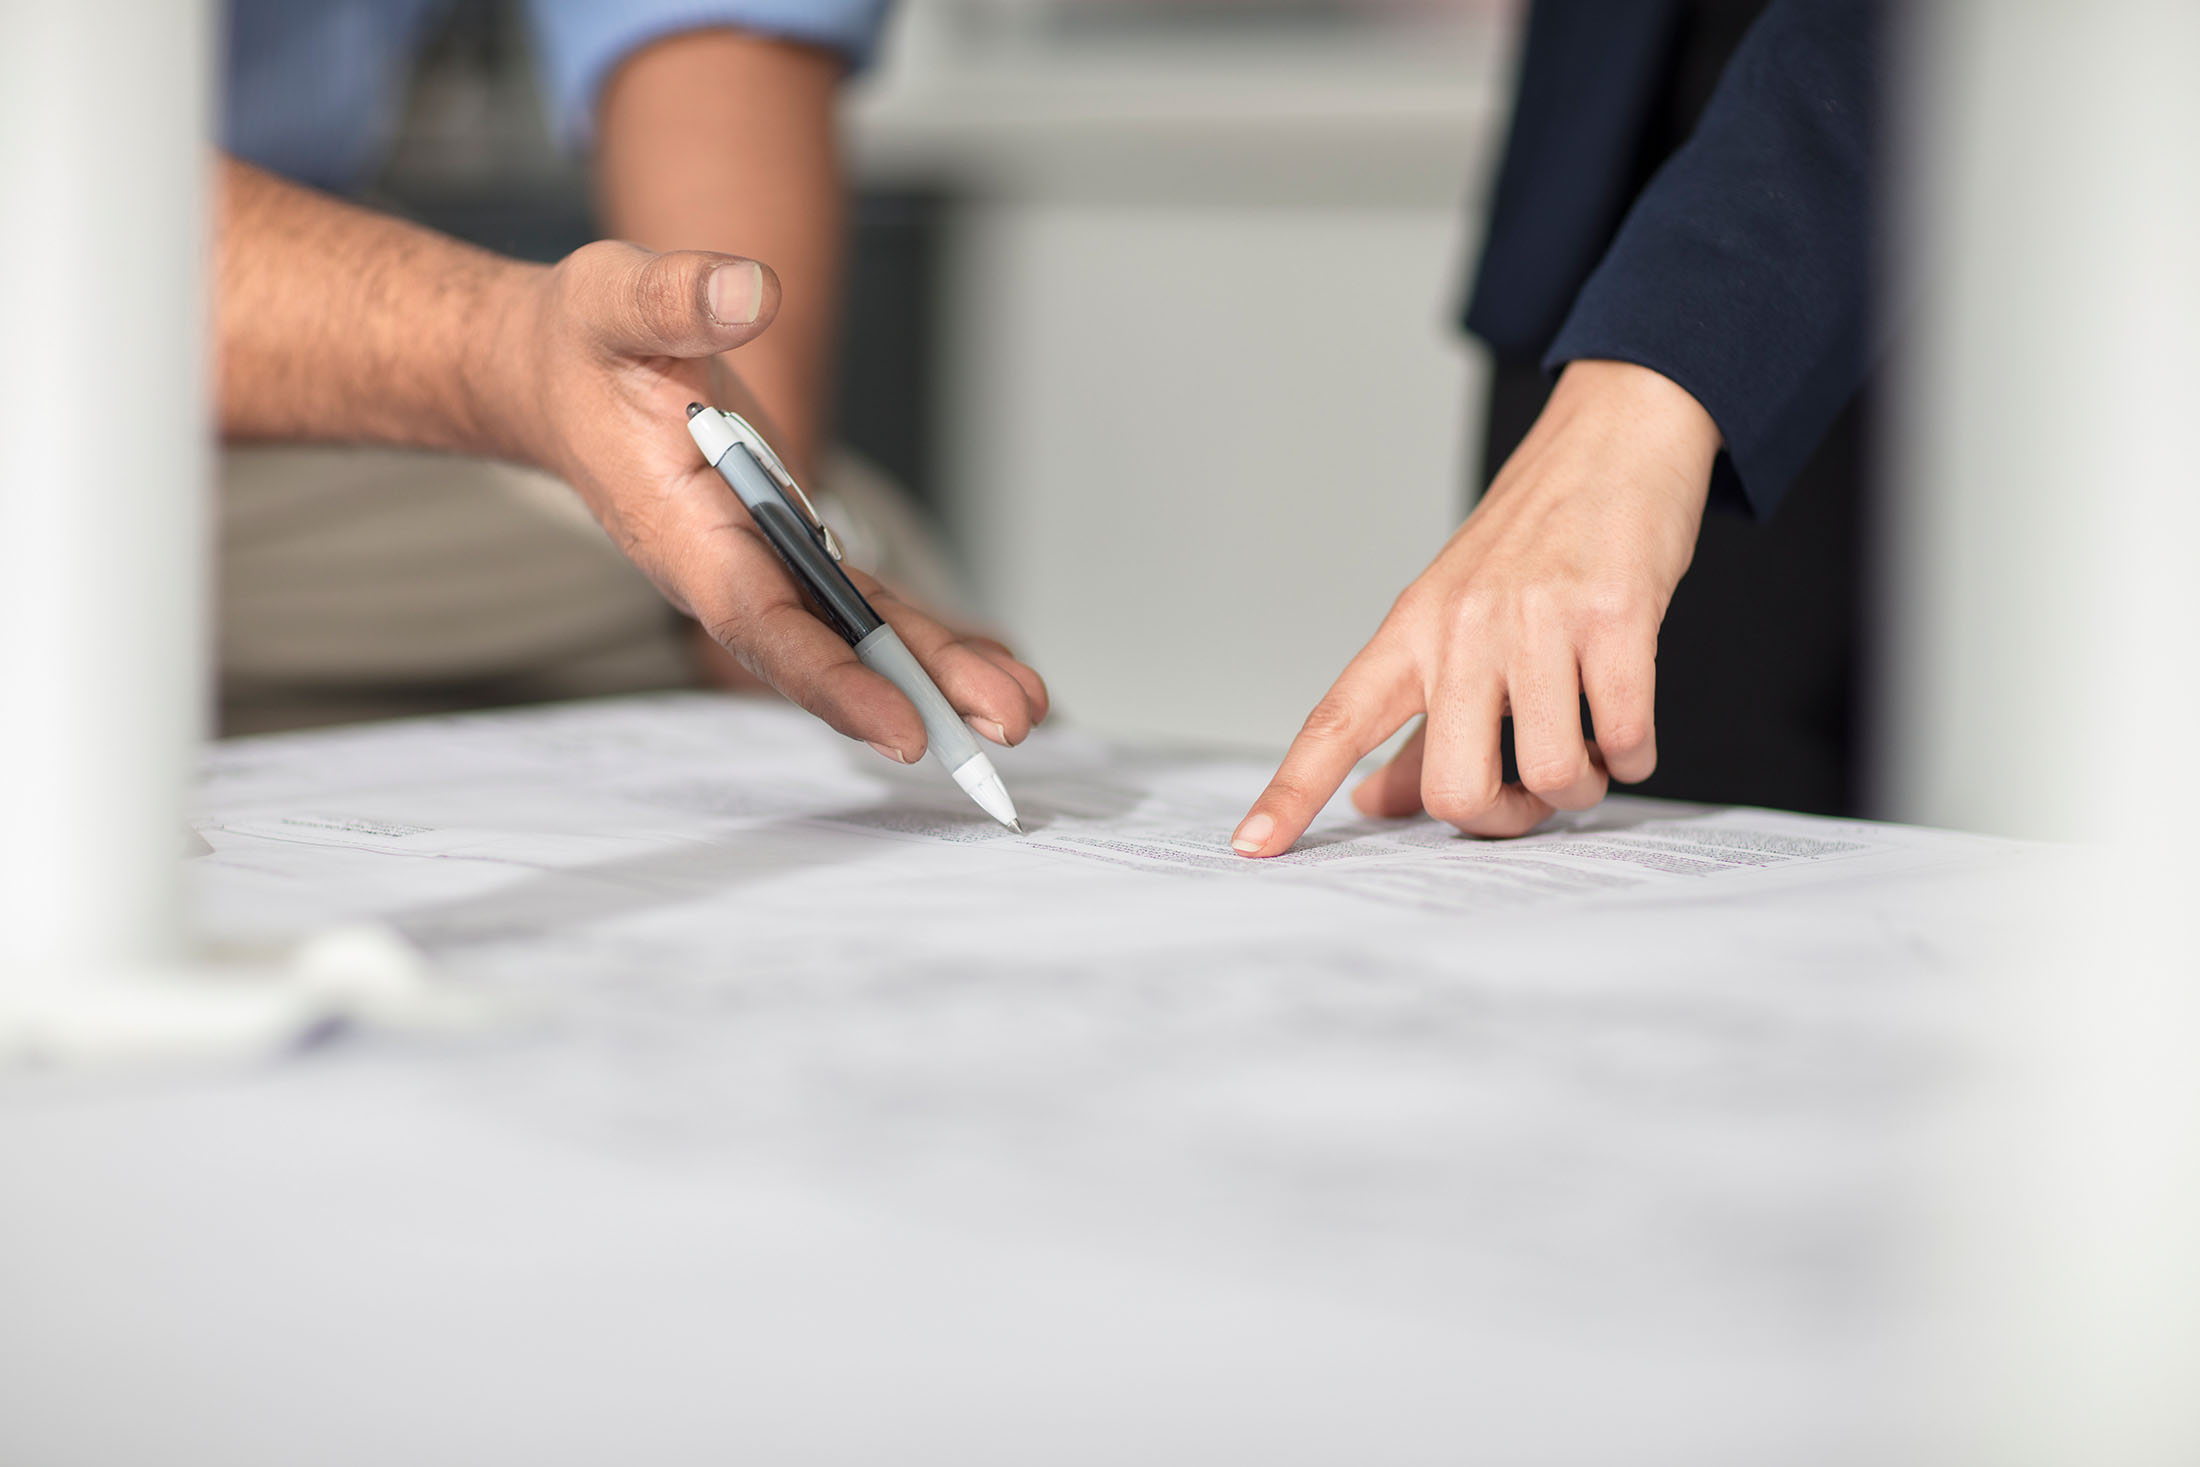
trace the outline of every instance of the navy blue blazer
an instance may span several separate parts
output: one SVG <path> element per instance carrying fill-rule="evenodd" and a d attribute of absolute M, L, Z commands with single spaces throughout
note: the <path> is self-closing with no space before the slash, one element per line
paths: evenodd
<path fill-rule="evenodd" d="M 1878 0 L 1771 0 L 1733 54 L 1693 133 L 1636 194 L 1646 120 L 1661 86 L 1675 26 L 1689 0 L 1535 0 L 1521 65 L 1520 90 L 1466 324 L 1504 359 L 1539 359 L 1550 372 L 1577 358 L 1620 359 L 1653 368 L 1688 390 L 1718 423 L 1727 444 L 1716 493 L 1742 496 L 1755 514 L 1766 515 L 1865 377 L 1876 351 L 1871 304 L 1880 83 L 1886 70 Z"/>

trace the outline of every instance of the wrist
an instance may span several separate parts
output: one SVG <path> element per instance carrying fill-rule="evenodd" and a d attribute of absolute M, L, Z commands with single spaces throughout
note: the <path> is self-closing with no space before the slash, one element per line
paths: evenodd
<path fill-rule="evenodd" d="M 457 356 L 457 378 L 452 399 L 464 419 L 464 431 L 475 451 L 516 463 L 549 468 L 540 370 L 554 349 L 548 337 L 552 314 L 546 298 L 550 283 L 550 266 L 499 259 L 479 282 L 467 336 Z"/>
<path fill-rule="evenodd" d="M 1568 363 L 1554 388 L 1545 417 L 1557 429 L 1595 424 L 1602 433 L 1625 437 L 1638 451 L 1654 452 L 1685 481 L 1708 490 L 1710 475 L 1723 444 L 1723 434 L 1702 404 L 1681 386 L 1652 369 L 1623 361 L 1584 359 Z"/>

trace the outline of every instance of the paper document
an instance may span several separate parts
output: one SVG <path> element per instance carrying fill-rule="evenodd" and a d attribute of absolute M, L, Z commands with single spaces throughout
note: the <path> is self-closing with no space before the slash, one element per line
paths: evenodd
<path fill-rule="evenodd" d="M 1271 770 L 1264 760 L 1112 749 L 1094 739 L 1048 732 L 997 758 L 1025 815 L 1021 838 L 988 820 L 932 766 L 899 769 L 823 732 L 797 712 L 743 701 L 672 697 L 234 741 L 211 759 L 199 828 L 226 854 L 208 895 L 241 926 L 322 921 L 321 903 L 339 895 L 348 912 L 389 917 L 433 947 L 466 948 L 469 937 L 525 940 L 530 893 L 541 893 L 538 936 L 551 936 L 583 918 L 709 907 L 722 895 L 744 913 L 759 880 L 790 901 L 823 884 L 822 896 L 893 902 L 902 882 L 966 886 L 974 911 L 1000 890 L 1013 890 L 1018 923 L 1085 925 L 1101 869 L 1197 882 L 1204 899 L 1179 911 L 1186 930 L 1146 928 L 1139 940 L 1154 945 L 1315 902 L 1325 921 L 1349 909 L 1494 916 L 1643 897 L 1691 901 L 1904 868 L 1982 849 L 1976 840 L 1893 827 L 1617 798 L 1516 841 L 1477 841 L 1428 818 L 1382 822 L 1356 818 L 1340 798 L 1288 855 L 1253 863 L 1230 851 L 1227 838 Z M 421 910 L 415 901 L 498 891 L 496 933 L 472 932 L 459 911 Z M 279 901 L 250 872 L 281 880 L 342 868 L 347 891 Z M 915 944 L 955 919 L 933 905 L 901 939 Z M 437 860 L 435 867 L 352 862 L 314 850 Z M 731 865 L 752 875 L 717 892 L 709 871 Z M 683 859 L 697 847 L 734 854 Z"/>

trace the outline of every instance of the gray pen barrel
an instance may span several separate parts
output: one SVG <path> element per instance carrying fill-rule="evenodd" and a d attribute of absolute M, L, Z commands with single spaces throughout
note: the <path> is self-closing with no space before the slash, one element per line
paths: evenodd
<path fill-rule="evenodd" d="M 974 735 L 890 625 L 882 625 L 854 645 L 859 659 L 898 687 L 918 709 L 926 730 L 929 751 L 950 774 L 981 752 Z"/>

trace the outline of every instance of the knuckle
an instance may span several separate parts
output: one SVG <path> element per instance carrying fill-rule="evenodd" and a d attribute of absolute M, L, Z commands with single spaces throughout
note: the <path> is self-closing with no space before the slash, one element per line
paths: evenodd
<path fill-rule="evenodd" d="M 784 694 L 796 683 L 814 683 L 820 671 L 802 652 L 808 614 L 799 606 L 788 604 L 741 607 L 724 619 L 725 634 L 719 640 Z"/>
<path fill-rule="evenodd" d="M 1446 619 L 1450 630 L 1456 637 L 1477 638 L 1486 635 L 1497 623 L 1501 607 L 1499 598 L 1488 586 L 1476 585 L 1462 589 L 1450 599 Z"/>
<path fill-rule="evenodd" d="M 684 556 L 675 552 L 668 553 L 661 527 L 650 516 L 626 513 L 616 507 L 601 520 L 608 535 L 624 557 L 649 573 L 686 581 L 690 569 Z"/>
<path fill-rule="evenodd" d="M 609 240 L 598 240 L 580 246 L 567 254 L 557 267 L 568 275 L 584 277 L 600 273 L 605 269 L 609 257 L 620 251 L 620 246 Z"/>
<path fill-rule="evenodd" d="M 659 255 L 634 276 L 634 307 L 641 320 L 654 326 L 673 327 L 685 325 L 693 315 L 699 291 L 691 273 L 678 259 Z"/>
<path fill-rule="evenodd" d="M 563 288 L 570 294 L 592 294 L 631 266 L 632 247 L 617 241 L 599 240 L 579 247 L 564 257 L 555 269 L 555 274 Z"/>
<path fill-rule="evenodd" d="M 1432 598 L 1432 593 L 1422 580 L 1416 579 L 1408 584 L 1393 600 L 1386 619 L 1392 621 L 1413 618 L 1425 612 Z"/>
<path fill-rule="evenodd" d="M 1497 791 L 1493 783 L 1485 782 L 1464 784 L 1454 783 L 1424 785 L 1422 792 L 1422 806 L 1431 817 L 1455 825 L 1462 825 L 1479 817 L 1495 802 Z"/>
<path fill-rule="evenodd" d="M 1654 747 L 1646 746 L 1606 756 L 1606 764 L 1611 777 L 1624 783 L 1638 783 L 1654 773 L 1658 762 Z"/>
<path fill-rule="evenodd" d="M 622 241 L 607 239 L 599 239 L 578 247 L 567 256 L 568 261 L 585 270 L 599 270 L 614 264 L 624 264 L 635 252 L 634 247 Z"/>
<path fill-rule="evenodd" d="M 1652 740 L 1651 726 L 1648 721 L 1637 717 L 1629 717 L 1598 725 L 1596 731 L 1599 747 L 1607 754 L 1630 755 L 1646 749 Z"/>
<path fill-rule="evenodd" d="M 1520 765 L 1521 781 L 1526 788 L 1539 795 L 1566 792 L 1586 774 L 1588 767 L 1585 756 L 1543 756 L 1529 760 L 1523 760 Z"/>
<path fill-rule="evenodd" d="M 1609 582 L 1594 585 L 1586 589 L 1580 598 L 1578 618 L 1581 625 L 1592 631 L 1605 632 L 1625 630 L 1638 625 L 1649 616 L 1649 603 L 1638 589 L 1625 583 Z"/>
<path fill-rule="evenodd" d="M 804 606 L 792 600 L 773 602 L 747 612 L 744 631 L 751 639 L 776 648 L 791 648 L 799 644 L 805 632 L 820 625 Z"/>
<path fill-rule="evenodd" d="M 737 613 L 718 613 L 701 620 L 701 624 L 709 636 L 721 646 L 733 652 L 743 648 L 748 644 L 751 627 L 749 619 Z"/>
<path fill-rule="evenodd" d="M 1310 712 L 1302 725 L 1300 738 L 1322 743 L 1347 741 L 1357 728 L 1358 721 L 1354 708 L 1346 698 L 1333 691 L 1321 700 Z"/>
<path fill-rule="evenodd" d="M 1385 618 L 1383 631 L 1395 635 L 1410 635 L 1413 628 L 1442 620 L 1455 594 L 1424 579 L 1417 579 L 1405 587 L 1394 600 Z"/>
<path fill-rule="evenodd" d="M 1469 833 L 1487 839 L 1512 840 L 1532 833 L 1544 818 L 1543 813 L 1530 809 L 1520 809 L 1505 812 L 1478 823 Z"/>

